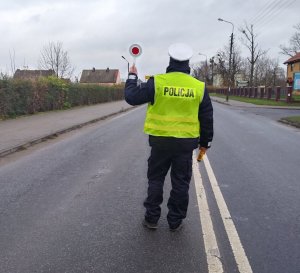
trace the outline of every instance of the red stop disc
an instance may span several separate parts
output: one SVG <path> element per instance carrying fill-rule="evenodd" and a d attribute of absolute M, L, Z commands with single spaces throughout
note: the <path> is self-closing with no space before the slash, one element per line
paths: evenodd
<path fill-rule="evenodd" d="M 142 50 L 141 46 L 137 44 L 134 44 L 130 46 L 129 50 L 130 54 L 134 57 L 137 57 L 141 55 L 142 51 Z"/>
<path fill-rule="evenodd" d="M 138 55 L 140 51 L 138 47 L 133 47 L 132 50 L 132 54 L 137 55 Z"/>

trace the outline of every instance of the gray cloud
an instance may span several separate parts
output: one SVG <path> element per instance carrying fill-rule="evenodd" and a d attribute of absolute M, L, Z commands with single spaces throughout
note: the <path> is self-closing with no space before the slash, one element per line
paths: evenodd
<path fill-rule="evenodd" d="M 177 0 L 164 0 L 141 1 L 136 0 L 84 1 L 80 0 L 70 1 L 47 0 L 43 1 L 33 0 L 26 1 L 14 0 L 0 3 L 0 34 L 2 38 L 0 45 L 0 70 L 4 71 L 9 68 L 9 51 L 14 49 L 16 53 L 16 64 L 21 67 L 24 63 L 31 68 L 36 68 L 42 46 L 50 41 L 62 41 L 76 68 L 77 76 L 82 69 L 94 67 L 100 68 L 105 67 L 117 68 L 121 69 L 123 78 L 126 74 L 127 65 L 121 57 L 122 54 L 132 61 L 128 51 L 130 44 L 137 42 L 143 46 L 143 55 L 136 61 L 141 75 L 159 73 L 164 71 L 168 63 L 167 48 L 171 43 L 181 41 L 191 44 L 194 49 L 195 53 L 201 52 L 212 57 L 216 52 L 227 44 L 231 31 L 231 25 L 216 21 L 219 16 L 234 23 L 236 40 L 245 56 L 247 52 L 238 39 L 239 34 L 238 30 L 246 22 L 250 23 L 257 14 L 266 7 L 266 2 L 255 0 L 251 1 L 229 0 L 225 1 L 217 0 L 207 0 L 199 2 L 198 0 L 181 1 Z M 286 0 L 287 5 L 282 4 L 282 8 L 277 15 L 277 19 L 261 21 L 258 29 L 258 40 L 262 49 L 268 49 L 272 57 L 277 58 L 282 62 L 285 58 L 278 54 L 280 44 L 286 43 L 294 32 L 293 25 L 300 22 L 298 14 L 300 7 L 299 1 Z M 203 61 L 203 56 L 195 55 L 191 62 Z"/>

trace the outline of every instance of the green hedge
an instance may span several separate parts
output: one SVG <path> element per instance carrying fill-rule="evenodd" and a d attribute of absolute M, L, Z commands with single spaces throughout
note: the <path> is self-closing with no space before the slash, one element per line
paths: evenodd
<path fill-rule="evenodd" d="M 55 77 L 49 77 L 47 78 L 41 78 L 36 81 L 24 80 L 16 80 L 5 78 L 0 79 L 0 118 L 5 119 L 3 118 L 15 117 L 21 115 L 33 114 L 37 112 L 41 112 L 55 110 L 64 109 L 82 105 L 88 105 L 125 99 L 123 94 L 124 86 L 120 85 L 112 86 L 84 85 L 76 83 L 67 83 L 63 80 Z"/>

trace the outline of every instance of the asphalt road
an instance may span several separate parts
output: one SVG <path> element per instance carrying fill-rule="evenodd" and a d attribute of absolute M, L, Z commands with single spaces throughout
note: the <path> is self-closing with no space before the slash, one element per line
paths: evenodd
<path fill-rule="evenodd" d="M 300 272 L 300 170 L 299 166 L 300 154 L 300 130 L 274 121 L 291 110 L 249 109 L 240 109 L 214 104 L 215 114 L 215 134 L 214 145 L 208 155 L 220 187 L 251 265 L 253 272 L 264 273 L 280 273 L 284 272 L 295 273 Z M 222 235 L 222 230 L 216 233 Z"/>
<path fill-rule="evenodd" d="M 179 273 L 208 272 L 208 264 L 199 212 L 195 189 L 191 183 L 189 212 L 183 230 L 177 233 L 169 233 L 166 217 L 167 210 L 164 202 L 158 230 L 152 233 L 141 226 L 144 210 L 142 205 L 146 192 L 146 175 L 149 150 L 146 137 L 142 132 L 145 107 L 141 107 L 112 119 L 82 129 L 66 137 L 45 144 L 41 147 L 0 166 L 0 273 L 31 272 L 143 272 L 147 273 L 174 272 Z M 215 138 L 212 149 L 208 153 L 208 157 L 253 272 L 264 273 L 300 273 L 300 205 L 299 130 L 278 123 L 267 117 L 214 103 L 215 115 Z M 206 169 L 201 162 L 200 169 L 207 196 L 224 272 L 239 272 L 222 219 Z M 165 202 L 168 197 L 170 182 L 168 177 L 165 184 Z"/>

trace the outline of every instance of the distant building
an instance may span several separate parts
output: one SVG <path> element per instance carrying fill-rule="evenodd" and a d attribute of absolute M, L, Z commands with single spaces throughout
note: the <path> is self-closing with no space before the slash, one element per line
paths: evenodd
<path fill-rule="evenodd" d="M 96 69 L 94 68 L 90 70 L 83 70 L 81 75 L 80 82 L 82 84 L 90 84 L 105 85 L 109 85 L 120 84 L 121 82 L 120 73 L 118 69 L 109 69 L 111 68 L 103 69 Z"/>
<path fill-rule="evenodd" d="M 247 80 L 246 79 L 245 75 L 242 73 L 238 73 L 234 75 L 235 82 L 235 86 L 238 87 L 245 87 L 249 86 L 249 81 Z"/>
<path fill-rule="evenodd" d="M 213 86 L 216 87 L 221 87 L 223 86 L 223 82 L 224 82 L 223 78 L 221 74 L 215 74 L 213 77 Z"/>
<path fill-rule="evenodd" d="M 41 77 L 47 77 L 55 75 L 55 71 L 53 70 L 23 70 L 17 69 L 14 74 L 13 78 L 16 79 L 20 79 L 25 80 L 23 79 L 30 80 L 36 80 Z"/>
<path fill-rule="evenodd" d="M 236 73 L 234 76 L 234 80 L 235 80 L 232 87 L 238 86 L 236 87 L 248 86 L 249 82 L 250 81 L 245 80 L 245 75 L 242 73 Z M 221 74 L 215 74 L 213 80 L 213 86 L 216 87 L 227 87 L 225 84 L 226 82 Z"/>
<path fill-rule="evenodd" d="M 290 58 L 286 61 L 285 60 L 284 64 L 287 64 L 287 82 L 288 86 L 292 86 L 294 81 L 294 77 L 295 73 L 299 73 L 300 71 L 300 52 L 297 53 L 297 54 Z"/>

